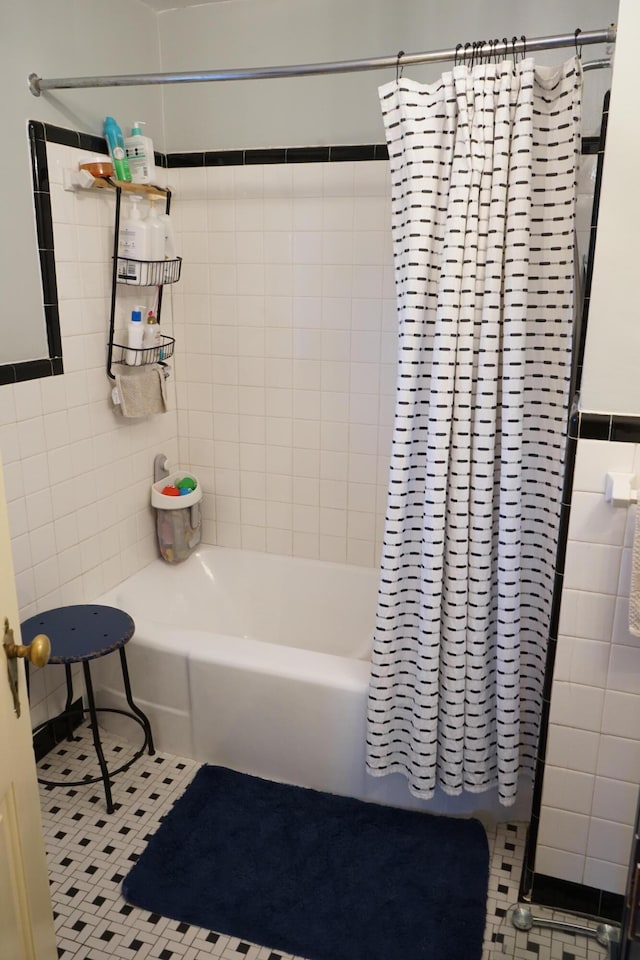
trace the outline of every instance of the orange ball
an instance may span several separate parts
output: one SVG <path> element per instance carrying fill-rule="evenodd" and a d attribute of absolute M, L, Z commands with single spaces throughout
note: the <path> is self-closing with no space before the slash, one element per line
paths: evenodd
<path fill-rule="evenodd" d="M 162 494 L 168 496 L 178 496 L 180 495 L 178 487 L 172 486 L 167 486 L 162 490 Z"/>

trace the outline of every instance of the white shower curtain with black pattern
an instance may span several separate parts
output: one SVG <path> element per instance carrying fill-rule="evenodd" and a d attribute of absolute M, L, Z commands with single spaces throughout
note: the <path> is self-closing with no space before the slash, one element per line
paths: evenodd
<path fill-rule="evenodd" d="M 574 215 L 580 140 L 581 69 L 577 58 L 556 67 L 539 67 L 530 60 L 456 67 L 430 86 L 402 78 L 380 88 L 392 180 L 392 230 L 399 325 L 398 383 L 387 511 L 368 709 L 367 770 L 374 775 L 402 772 L 413 795 L 431 799 L 437 787 L 452 795 L 498 788 L 499 801 L 508 807 L 516 798 L 519 774 L 532 771 L 536 749 L 555 564 L 571 359 L 574 285 Z"/>

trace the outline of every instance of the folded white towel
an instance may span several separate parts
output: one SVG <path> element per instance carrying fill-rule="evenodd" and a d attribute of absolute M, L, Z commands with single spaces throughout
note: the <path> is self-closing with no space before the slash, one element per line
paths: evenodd
<path fill-rule="evenodd" d="M 158 363 L 136 366 L 118 365 L 115 375 L 116 388 L 120 406 L 123 416 L 131 418 L 143 417 L 158 413 L 166 412 L 167 402 L 164 371 Z"/>
<path fill-rule="evenodd" d="M 631 634 L 640 637 L 640 503 L 636 507 L 636 514 L 633 547 L 632 552 L 632 566 L 630 590 L 629 603 L 629 630 Z"/>

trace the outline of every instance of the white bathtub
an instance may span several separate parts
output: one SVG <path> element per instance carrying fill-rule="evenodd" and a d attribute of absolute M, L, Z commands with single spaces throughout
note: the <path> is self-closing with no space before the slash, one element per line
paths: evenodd
<path fill-rule="evenodd" d="M 401 775 L 373 779 L 365 773 L 364 742 L 371 636 L 375 614 L 378 573 L 373 569 L 209 546 L 203 547 L 182 565 L 172 566 L 159 559 L 97 600 L 126 610 L 135 619 L 136 632 L 126 649 L 134 697 L 149 717 L 158 749 L 268 778 L 405 807 L 500 816 L 501 811 L 492 795 L 438 796 L 428 803 L 411 797 Z M 118 657 L 109 656 L 96 661 L 92 669 L 98 705 L 125 708 Z M 138 731 L 130 722 L 102 713 L 111 729 L 135 738 Z"/>

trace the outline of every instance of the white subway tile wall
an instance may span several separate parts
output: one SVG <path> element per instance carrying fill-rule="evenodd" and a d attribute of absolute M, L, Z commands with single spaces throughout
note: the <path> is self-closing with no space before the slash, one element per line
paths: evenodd
<path fill-rule="evenodd" d="M 618 893 L 624 893 L 640 774 L 640 641 L 628 632 L 628 602 L 635 507 L 614 507 L 603 500 L 606 472 L 640 472 L 640 445 L 582 439 L 578 442 L 556 664 L 551 697 L 551 708 L 538 847 L 535 866 L 536 872 Z"/>
<path fill-rule="evenodd" d="M 178 453 L 175 399 L 168 414 L 129 422 L 113 411 L 105 368 L 108 335 L 115 194 L 105 189 L 74 193 L 63 190 L 63 169 L 74 169 L 87 152 L 50 143 L 48 157 L 64 367 L 64 375 L 0 387 L 0 446 L 4 468 L 14 563 L 21 619 L 57 605 L 91 601 L 156 557 L 154 518 L 148 501 L 155 453 L 165 452 L 175 463 Z M 44 671 L 31 670 L 31 709 L 33 726 L 59 713 L 65 699 L 63 667 L 48 666 Z M 120 287 L 119 326 L 134 302 L 147 303 L 149 290 Z M 171 329 L 171 302 L 168 296 L 162 314 L 163 329 Z"/>
<path fill-rule="evenodd" d="M 201 478 L 205 496 L 205 540 L 218 544 L 370 566 L 377 565 L 382 538 L 395 393 L 396 320 L 390 228 L 390 189 L 387 163 L 375 161 L 224 167 L 169 170 L 169 181 L 176 190 L 172 210 L 185 263 L 182 282 L 172 291 L 176 337 L 180 456 Z"/>

